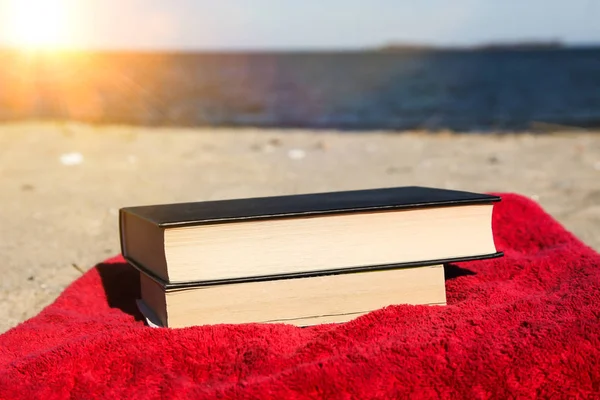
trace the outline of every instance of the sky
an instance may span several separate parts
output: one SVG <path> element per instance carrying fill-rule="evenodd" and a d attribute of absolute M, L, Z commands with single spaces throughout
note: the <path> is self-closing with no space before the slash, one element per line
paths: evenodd
<path fill-rule="evenodd" d="M 346 49 L 380 46 L 391 42 L 442 45 L 469 45 L 482 43 L 542 40 L 559 40 L 572 44 L 600 43 L 600 1 L 594 0 L 351 0 L 119 0 L 0 0 L 0 46 L 21 45 L 27 41 L 37 43 L 53 43 L 67 47 L 94 49 L 242 50 Z M 46 5 L 53 2 L 61 13 L 52 12 Z M 14 6 L 18 1 L 22 6 L 18 16 Z"/>

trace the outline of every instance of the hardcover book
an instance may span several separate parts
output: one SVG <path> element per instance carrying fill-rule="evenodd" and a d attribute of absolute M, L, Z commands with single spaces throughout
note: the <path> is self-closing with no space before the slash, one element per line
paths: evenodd
<path fill-rule="evenodd" d="M 492 226 L 493 204 L 501 199 L 491 195 L 424 187 L 399 187 L 378 189 L 173 204 L 131 207 L 120 209 L 120 229 L 122 253 L 129 262 L 165 289 L 206 286 L 228 283 L 255 282 L 294 277 L 314 277 L 334 274 L 430 265 L 500 256 L 494 244 Z"/>
<path fill-rule="evenodd" d="M 444 269 L 442 265 L 414 267 L 298 278 L 219 284 L 207 286 L 185 287 L 166 289 L 145 274 L 141 274 L 141 294 L 140 309 L 151 325 L 173 328 L 212 324 L 259 323 L 283 323 L 301 326 L 346 322 L 372 311 L 395 304 L 405 304 L 439 306 L 446 304 Z"/>

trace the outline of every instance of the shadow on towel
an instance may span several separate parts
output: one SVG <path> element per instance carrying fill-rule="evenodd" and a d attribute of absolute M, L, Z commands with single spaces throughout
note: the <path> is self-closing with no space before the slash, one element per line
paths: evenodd
<path fill-rule="evenodd" d="M 466 276 L 475 275 L 476 273 L 468 269 L 460 267 L 454 264 L 445 264 L 444 267 L 445 280 L 448 281 L 462 276 Z"/>
<path fill-rule="evenodd" d="M 108 303 L 111 308 L 117 308 L 130 315 L 134 316 L 135 319 L 141 321 L 145 319 L 138 309 L 135 301 L 141 297 L 140 290 L 139 272 L 127 263 L 111 263 L 109 264 L 103 263 L 96 266 L 102 281 L 102 285 L 106 295 Z"/>

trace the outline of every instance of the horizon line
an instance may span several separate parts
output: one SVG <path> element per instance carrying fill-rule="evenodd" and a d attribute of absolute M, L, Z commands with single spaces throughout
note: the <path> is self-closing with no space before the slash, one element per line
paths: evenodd
<path fill-rule="evenodd" d="M 353 52 L 418 51 L 481 51 L 498 49 L 503 50 L 545 50 L 595 48 L 600 47 L 600 41 L 594 42 L 564 42 L 557 40 L 522 40 L 518 41 L 497 41 L 483 42 L 476 44 L 440 44 L 430 43 L 390 41 L 379 45 L 361 46 L 341 46 L 271 47 L 160 47 L 138 46 L 134 47 L 122 46 L 60 47 L 48 48 L 30 48 L 13 45 L 0 45 L 0 51 L 12 51 L 28 53 L 73 53 L 77 52 L 86 53 L 120 53 L 124 52 L 131 53 L 304 53 L 308 52 L 317 53 Z"/>

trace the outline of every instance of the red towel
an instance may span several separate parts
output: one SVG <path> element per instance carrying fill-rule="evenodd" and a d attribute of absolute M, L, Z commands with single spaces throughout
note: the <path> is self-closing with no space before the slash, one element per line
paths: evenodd
<path fill-rule="evenodd" d="M 223 325 L 178 329 L 146 328 L 134 304 L 139 294 L 136 272 L 117 257 L 99 265 L 77 280 L 52 304 L 35 317 L 0 336 L 0 398 L 48 399 L 57 398 L 276 398 L 501 398 L 588 398 L 600 395 L 600 256 L 580 242 L 530 200 L 507 193 L 494 212 L 494 227 L 497 246 L 506 253 L 504 258 L 453 265 L 447 268 L 448 307 L 393 305 L 347 323 L 301 328 L 285 325 Z"/>

